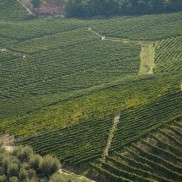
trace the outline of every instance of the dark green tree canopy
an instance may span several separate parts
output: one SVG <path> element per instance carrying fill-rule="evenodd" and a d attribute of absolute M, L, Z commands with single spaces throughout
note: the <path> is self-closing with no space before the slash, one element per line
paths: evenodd
<path fill-rule="evenodd" d="M 41 2 L 41 0 L 33 0 L 31 1 L 34 9 L 36 8 L 40 8 Z"/>
<path fill-rule="evenodd" d="M 143 14 L 160 13 L 164 12 L 181 11 L 182 9 L 182 0 L 67 0 L 66 2 L 66 6 L 65 10 L 66 16 L 75 17 L 85 17 L 100 16 L 121 15 L 133 15 L 137 14 L 138 15 Z"/>

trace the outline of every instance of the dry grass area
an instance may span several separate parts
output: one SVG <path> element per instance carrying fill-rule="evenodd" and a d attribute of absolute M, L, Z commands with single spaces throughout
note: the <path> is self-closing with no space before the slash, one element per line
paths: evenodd
<path fill-rule="evenodd" d="M 141 42 L 141 55 L 140 53 L 141 62 L 140 66 L 139 75 L 144 75 L 153 74 L 154 69 L 155 65 L 154 63 L 155 55 L 155 44 L 151 42 Z"/>

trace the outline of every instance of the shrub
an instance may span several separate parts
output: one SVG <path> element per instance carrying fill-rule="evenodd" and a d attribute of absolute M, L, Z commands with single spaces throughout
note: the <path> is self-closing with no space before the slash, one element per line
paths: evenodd
<path fill-rule="evenodd" d="M 28 176 L 28 172 L 27 171 L 23 166 L 20 170 L 19 174 L 19 178 L 21 181 L 25 181 Z"/>
<path fill-rule="evenodd" d="M 7 181 L 7 177 L 5 175 L 1 175 L 0 178 L 0 182 L 6 182 Z"/>
<path fill-rule="evenodd" d="M 32 155 L 30 158 L 29 165 L 30 163 L 30 167 L 31 167 L 37 171 L 38 171 L 40 164 L 40 162 L 42 158 L 40 155 Z"/>
<path fill-rule="evenodd" d="M 45 155 L 47 156 L 43 157 L 40 163 L 40 170 L 42 174 L 48 177 L 50 176 L 55 172 L 61 167 L 60 161 L 57 159 L 49 155 Z"/>
<path fill-rule="evenodd" d="M 59 181 L 63 182 L 67 182 L 68 180 L 59 174 L 57 173 L 56 173 L 52 175 L 49 181 L 50 182 L 61 182 Z"/>
<path fill-rule="evenodd" d="M 29 161 L 31 156 L 33 155 L 33 151 L 30 147 L 26 146 L 25 147 L 21 146 L 19 146 L 13 151 L 13 155 L 17 156 L 19 160 L 20 158 L 21 161 L 28 162 Z"/>
<path fill-rule="evenodd" d="M 9 181 L 10 182 L 19 182 L 18 178 L 14 176 L 10 178 Z"/>
<path fill-rule="evenodd" d="M 19 172 L 19 164 L 18 163 L 14 163 L 11 161 L 9 161 L 8 164 L 7 173 L 8 177 L 15 176 L 17 176 Z"/>

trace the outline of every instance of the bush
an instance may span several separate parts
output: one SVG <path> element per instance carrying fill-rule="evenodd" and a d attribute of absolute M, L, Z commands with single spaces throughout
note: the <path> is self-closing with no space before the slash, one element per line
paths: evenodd
<path fill-rule="evenodd" d="M 40 164 L 41 159 L 42 161 L 42 157 L 39 155 L 32 155 L 30 158 L 29 165 L 30 163 L 30 167 L 31 167 L 37 171 L 38 171 Z"/>
<path fill-rule="evenodd" d="M 43 157 L 40 163 L 40 170 L 42 174 L 48 177 L 52 175 L 54 173 L 59 169 L 60 169 L 61 165 L 59 160 L 49 155 L 48 155 L 44 157 Z"/>
<path fill-rule="evenodd" d="M 20 170 L 19 174 L 19 178 L 21 181 L 25 181 L 26 179 L 27 177 L 28 179 L 28 172 L 27 171 L 23 166 Z"/>
<path fill-rule="evenodd" d="M 10 178 L 9 181 L 10 182 L 19 182 L 18 178 L 14 176 Z"/>
<path fill-rule="evenodd" d="M 48 182 L 51 175 L 56 172 L 61 166 L 60 161 L 52 156 L 48 155 L 42 158 L 40 155 L 34 154 L 33 155 L 33 150 L 29 147 L 25 147 L 19 146 L 11 153 L 5 151 L 0 149 L 0 182 Z M 64 181 L 59 178 L 56 175 L 51 178 L 52 182 L 55 181 Z"/>
<path fill-rule="evenodd" d="M 31 156 L 33 155 L 33 151 L 30 147 L 26 146 L 27 147 L 19 146 L 13 151 L 13 155 L 17 156 L 19 160 L 20 159 L 23 163 L 24 160 L 24 162 L 28 162 L 29 161 Z"/>
<path fill-rule="evenodd" d="M 6 182 L 7 181 L 7 177 L 5 175 L 1 175 L 0 178 L 0 182 Z"/>
<path fill-rule="evenodd" d="M 18 176 L 19 170 L 19 164 L 17 163 L 13 163 L 11 160 L 8 164 L 7 173 L 8 177 L 17 176 Z"/>
<path fill-rule="evenodd" d="M 60 175 L 60 174 L 56 173 L 52 175 L 49 181 L 50 182 L 61 182 L 59 181 L 63 182 L 67 182 L 68 180 L 64 178 Z"/>

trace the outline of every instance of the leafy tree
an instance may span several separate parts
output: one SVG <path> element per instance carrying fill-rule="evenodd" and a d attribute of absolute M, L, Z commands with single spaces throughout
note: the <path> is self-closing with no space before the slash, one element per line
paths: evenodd
<path fill-rule="evenodd" d="M 61 165 L 58 159 L 55 158 L 49 155 L 47 155 L 43 157 L 40 163 L 40 166 L 39 167 L 42 173 L 43 174 L 48 177 L 50 176 L 58 170 L 60 169 Z"/>
<path fill-rule="evenodd" d="M 34 154 L 32 149 L 31 148 L 27 146 L 23 147 L 24 146 L 17 146 L 12 153 L 10 153 L 4 150 L 1 150 L 2 147 L 0 147 L 0 182 L 4 182 L 9 181 L 13 182 L 26 181 L 42 181 L 48 182 L 52 175 L 60 169 L 61 165 L 59 160 L 49 155 L 42 157 L 40 155 Z M 57 175 L 52 178 L 58 179 L 60 177 Z"/>
<path fill-rule="evenodd" d="M 89 17 L 101 15 L 107 16 L 114 15 L 125 15 L 142 14 L 155 13 L 159 13 L 167 11 L 178 11 L 182 10 L 182 1 L 180 0 L 67 0 L 66 2 L 66 6 L 65 10 L 66 16 L 81 17 Z"/>
<path fill-rule="evenodd" d="M 33 9 L 39 9 L 41 4 L 41 0 L 34 0 L 30 1 L 32 2 Z"/>

